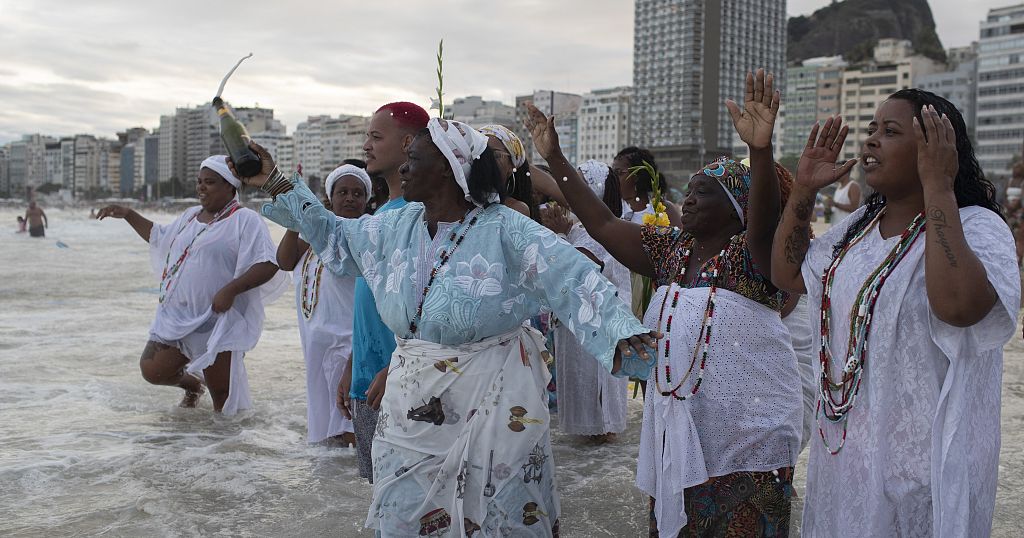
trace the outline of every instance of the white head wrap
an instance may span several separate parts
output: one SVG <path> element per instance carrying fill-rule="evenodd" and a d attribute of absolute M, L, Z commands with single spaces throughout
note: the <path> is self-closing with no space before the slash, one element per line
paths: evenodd
<path fill-rule="evenodd" d="M 603 198 L 605 190 L 605 184 L 611 168 L 606 163 L 591 159 L 581 164 L 579 168 L 584 180 L 592 190 L 599 198 Z"/>
<path fill-rule="evenodd" d="M 207 158 L 201 163 L 200 170 L 203 168 L 208 168 L 216 173 L 233 186 L 237 190 L 241 188 L 241 182 L 231 171 L 227 163 L 227 155 L 215 155 Z"/>
<path fill-rule="evenodd" d="M 468 180 L 473 162 L 480 157 L 487 147 L 487 137 L 466 124 L 456 121 L 433 118 L 428 121 L 428 128 L 433 142 L 449 162 L 457 183 L 464 193 L 465 199 L 479 205 L 471 196 L 468 186 Z M 500 199 L 497 192 L 492 192 L 487 199 L 487 203 L 498 203 Z"/>
<path fill-rule="evenodd" d="M 1010 187 L 1006 189 L 1006 194 L 1008 199 L 1020 199 L 1022 196 L 1022 188 L 1018 187 Z"/>
<path fill-rule="evenodd" d="M 366 191 L 366 195 L 368 199 L 373 195 L 372 181 L 367 172 L 361 168 L 351 164 L 344 164 L 331 172 L 325 180 L 325 193 L 329 202 L 332 195 L 334 183 L 342 177 L 348 175 L 353 176 L 361 180 L 365 187 Z"/>

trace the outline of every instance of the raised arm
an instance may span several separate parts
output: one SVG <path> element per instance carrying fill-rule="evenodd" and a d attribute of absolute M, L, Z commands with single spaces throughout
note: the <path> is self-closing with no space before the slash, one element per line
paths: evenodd
<path fill-rule="evenodd" d="M 779 220 L 780 208 L 780 191 L 774 161 L 772 146 L 772 136 L 781 98 L 780 92 L 774 89 L 774 76 L 761 68 L 755 74 L 747 73 L 743 110 L 732 100 L 725 101 L 736 130 L 749 149 L 751 162 L 751 182 L 745 235 L 752 258 L 765 276 L 770 278 L 772 243 Z"/>
<path fill-rule="evenodd" d="M 276 258 L 277 263 L 281 270 L 287 271 L 291 271 L 297 266 L 303 255 L 309 247 L 309 244 L 299 238 L 299 232 L 292 230 L 287 230 L 284 236 L 278 246 Z"/>
<path fill-rule="evenodd" d="M 308 188 L 303 181 L 291 181 L 280 172 L 268 151 L 250 140 L 250 148 L 260 157 L 262 164 L 261 172 L 255 176 L 241 179 L 247 185 L 260 188 L 273 196 L 274 202 L 263 206 L 260 212 L 267 218 L 289 229 L 300 232 L 328 269 L 335 274 L 351 276 L 363 276 L 361 261 L 373 253 L 353 248 L 350 243 L 351 235 L 365 235 L 362 224 L 373 221 L 377 217 L 365 217 L 361 219 L 348 219 L 339 217 L 325 207 L 321 201 Z M 229 160 L 229 165 L 234 173 L 234 164 Z"/>
<path fill-rule="evenodd" d="M 552 176 L 544 170 L 530 164 L 531 182 L 534 190 L 543 194 L 554 200 L 558 203 L 567 206 L 569 205 Z"/>
<path fill-rule="evenodd" d="M 958 170 L 958 162 L 954 128 L 946 115 L 940 116 L 932 106 L 922 110 L 923 125 L 915 117 L 914 130 L 917 137 L 917 156 L 918 172 L 923 187 L 926 218 L 925 275 L 929 304 L 936 317 L 948 324 L 959 327 L 969 327 L 984 319 L 999 298 L 982 263 L 967 243 L 953 186 Z"/>
<path fill-rule="evenodd" d="M 799 161 L 793 188 L 774 236 L 771 260 L 771 279 L 774 285 L 780 289 L 792 293 L 807 293 L 800 270 L 810 245 L 811 228 L 810 223 L 818 191 L 852 171 L 856 161 L 852 159 L 839 167 L 836 163 L 848 132 L 848 127 L 842 125 L 841 116 L 827 119 L 823 126 L 816 123 L 812 128 L 807 143 Z"/>
<path fill-rule="evenodd" d="M 97 215 L 97 219 L 101 220 L 107 217 L 119 218 L 125 220 L 142 239 L 149 243 L 151 231 L 153 226 L 153 222 L 143 217 L 138 213 L 131 209 L 116 205 L 111 205 L 101 209 Z"/>
<path fill-rule="evenodd" d="M 532 104 L 527 104 L 529 114 L 526 124 L 531 133 L 534 145 L 550 166 L 557 185 L 572 210 L 591 236 L 608 250 L 611 255 L 633 271 L 648 276 L 654 276 L 654 269 L 642 246 L 641 226 L 615 217 L 602 200 L 598 198 L 565 157 L 560 147 L 552 118 L 548 118 Z"/>

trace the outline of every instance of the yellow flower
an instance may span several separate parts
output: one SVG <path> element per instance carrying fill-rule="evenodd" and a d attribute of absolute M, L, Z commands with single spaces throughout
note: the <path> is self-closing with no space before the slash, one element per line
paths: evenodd
<path fill-rule="evenodd" d="M 643 217 L 643 223 L 644 225 L 655 224 L 656 222 L 656 216 L 653 214 L 644 214 Z"/>
<path fill-rule="evenodd" d="M 670 222 L 666 213 L 660 211 L 657 215 L 655 222 L 656 226 L 665 227 L 670 226 Z"/>

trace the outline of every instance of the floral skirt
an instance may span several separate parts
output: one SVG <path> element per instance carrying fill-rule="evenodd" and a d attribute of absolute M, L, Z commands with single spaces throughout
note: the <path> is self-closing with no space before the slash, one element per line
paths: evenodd
<path fill-rule="evenodd" d="M 678 538 L 713 537 L 788 537 L 793 489 L 792 485 L 793 471 L 791 467 L 772 472 L 739 472 L 711 478 L 707 482 L 685 489 L 684 502 L 688 523 L 679 533 Z M 659 538 L 654 510 L 655 498 L 650 500 L 650 538 Z"/>

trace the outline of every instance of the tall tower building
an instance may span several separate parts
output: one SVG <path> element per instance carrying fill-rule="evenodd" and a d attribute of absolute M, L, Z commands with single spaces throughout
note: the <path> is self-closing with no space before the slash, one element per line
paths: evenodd
<path fill-rule="evenodd" d="M 978 53 L 976 116 L 977 157 L 982 168 L 988 178 L 1001 184 L 1011 173 L 1011 162 L 1015 155 L 1021 155 L 1024 143 L 1024 4 L 990 10 L 987 19 L 981 23 Z"/>
<path fill-rule="evenodd" d="M 672 179 L 686 178 L 704 162 L 720 154 L 730 154 L 741 145 L 736 137 L 724 101 L 730 98 L 739 102 L 743 99 L 745 72 L 762 67 L 774 73 L 780 90 L 785 80 L 786 4 L 784 0 L 635 0 L 634 69 L 630 138 L 632 144 L 649 148 L 654 154 L 660 168 Z"/>

